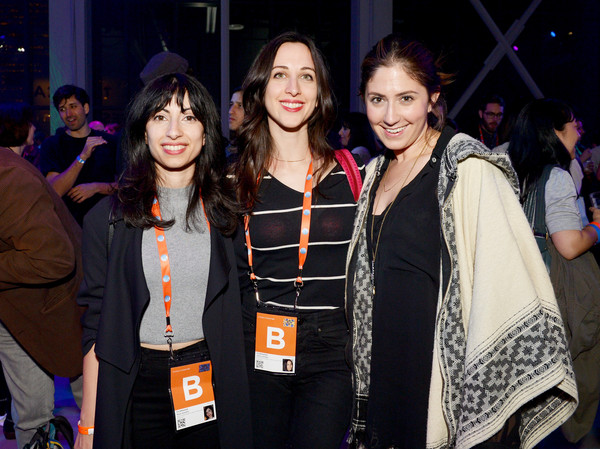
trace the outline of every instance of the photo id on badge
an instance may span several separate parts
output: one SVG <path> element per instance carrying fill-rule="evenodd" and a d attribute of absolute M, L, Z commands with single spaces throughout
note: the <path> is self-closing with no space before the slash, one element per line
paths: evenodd
<path fill-rule="evenodd" d="M 175 418 L 176 431 L 182 430 L 190 427 L 215 421 L 217 417 L 216 412 L 214 393 L 212 385 L 212 366 L 210 361 L 203 361 L 205 362 L 194 363 L 181 366 L 175 366 L 171 368 L 171 394 Z"/>
<path fill-rule="evenodd" d="M 258 370 L 281 374 L 295 374 L 296 364 L 296 346 L 297 324 L 297 317 L 293 316 L 285 316 L 258 312 L 256 316 L 256 334 L 255 357 L 254 368 Z"/>

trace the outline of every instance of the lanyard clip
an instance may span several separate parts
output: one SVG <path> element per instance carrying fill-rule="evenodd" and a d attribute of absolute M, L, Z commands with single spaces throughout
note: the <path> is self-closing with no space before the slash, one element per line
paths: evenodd
<path fill-rule="evenodd" d="M 169 347 L 170 359 L 173 360 L 174 360 L 174 356 L 172 342 L 172 337 L 168 337 L 167 339 L 167 343 Z"/>
<path fill-rule="evenodd" d="M 167 343 L 169 347 L 170 355 L 170 356 L 172 360 L 174 359 L 173 354 L 172 343 L 172 339 L 174 335 L 170 322 L 170 317 L 167 317 L 167 327 L 166 327 L 164 335 L 167 340 Z"/>
<path fill-rule="evenodd" d="M 302 289 L 304 284 L 301 275 L 301 273 L 294 282 L 294 285 L 296 292 L 294 303 L 294 309 L 296 309 L 298 305 L 298 300 Z"/>
<path fill-rule="evenodd" d="M 304 285 L 302 275 L 302 270 L 300 270 L 298 275 L 295 281 L 294 282 L 294 286 L 298 292 Z"/>
<path fill-rule="evenodd" d="M 259 306 L 261 302 L 259 293 L 258 284 L 256 280 L 256 276 L 252 270 L 252 266 L 250 271 L 248 273 L 250 279 L 254 289 L 256 301 Z"/>

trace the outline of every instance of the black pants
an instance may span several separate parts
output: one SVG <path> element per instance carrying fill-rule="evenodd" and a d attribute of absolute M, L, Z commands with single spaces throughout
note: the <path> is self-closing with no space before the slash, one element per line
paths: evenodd
<path fill-rule="evenodd" d="M 133 387 L 131 402 L 131 413 L 133 448 L 138 449 L 158 448 L 165 449 L 219 449 L 219 443 L 217 426 L 216 422 L 198 425 L 178 432 L 175 431 L 175 419 L 169 392 L 170 382 L 169 352 L 142 348 L 140 368 Z M 176 356 L 199 354 L 206 360 L 209 358 L 206 343 L 203 341 L 199 343 L 175 352 Z M 218 414 L 218 400 L 216 404 Z"/>
<path fill-rule="evenodd" d="M 250 387 L 254 444 L 257 449 L 338 449 L 350 424 L 352 397 L 351 372 L 345 358 L 345 347 L 349 335 L 343 310 L 303 312 L 298 316 L 296 376 L 277 375 L 254 370 L 255 330 L 255 309 L 245 307 L 244 314 L 245 336 Z"/>

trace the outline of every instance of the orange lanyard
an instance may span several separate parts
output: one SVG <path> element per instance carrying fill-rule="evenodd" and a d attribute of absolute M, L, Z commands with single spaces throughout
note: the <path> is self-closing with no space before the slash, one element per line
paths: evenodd
<path fill-rule="evenodd" d="M 303 200 L 301 220 L 301 226 L 299 242 L 298 257 L 299 262 L 298 269 L 298 274 L 294 283 L 296 290 L 296 295 L 294 305 L 296 309 L 298 300 L 303 283 L 302 272 L 307 257 L 311 218 L 312 191 L 313 185 L 313 162 L 311 158 L 306 177 L 303 196 Z M 253 268 L 253 256 L 249 228 L 250 217 L 247 214 L 244 218 L 245 230 L 245 236 L 247 249 L 249 269 L 249 275 L 254 287 L 257 304 L 261 302 L 259 297 L 258 286 Z"/>
<path fill-rule="evenodd" d="M 165 336 L 172 355 L 172 339 L 174 335 L 170 319 L 170 313 L 172 298 L 172 290 L 170 264 L 165 234 L 163 228 L 154 226 L 161 268 L 161 275 L 163 291 L 163 299 L 165 307 L 166 317 L 166 321 Z M 155 197 L 153 201 L 151 212 L 157 220 L 162 220 L 158 199 Z M 210 224 L 206 216 L 204 209 L 203 201 L 201 200 L 202 207 L 204 212 L 209 232 L 210 232 Z"/>

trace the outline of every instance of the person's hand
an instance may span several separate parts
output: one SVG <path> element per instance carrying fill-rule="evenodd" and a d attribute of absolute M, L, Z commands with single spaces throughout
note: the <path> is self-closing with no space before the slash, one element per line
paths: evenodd
<path fill-rule="evenodd" d="M 67 194 L 75 203 L 80 203 L 86 200 L 91 197 L 96 193 L 98 193 L 98 188 L 97 183 L 88 183 L 84 184 L 80 184 L 70 189 Z"/>
<path fill-rule="evenodd" d="M 77 433 L 76 440 L 74 445 L 74 449 L 92 449 L 93 447 L 93 435 L 85 435 L 78 432 L 75 433 Z"/>
<path fill-rule="evenodd" d="M 592 153 L 591 149 L 588 148 L 583 151 L 580 156 L 580 159 L 582 163 L 585 162 L 592 157 Z"/>
<path fill-rule="evenodd" d="M 92 154 L 96 147 L 107 143 L 103 137 L 99 136 L 91 136 L 86 139 L 86 142 L 83 150 L 80 154 L 80 156 L 83 160 L 87 160 Z"/>
<path fill-rule="evenodd" d="M 592 221 L 596 222 L 600 222 L 600 209 L 594 208 L 595 207 L 590 207 L 589 209 L 592 213 Z"/>

